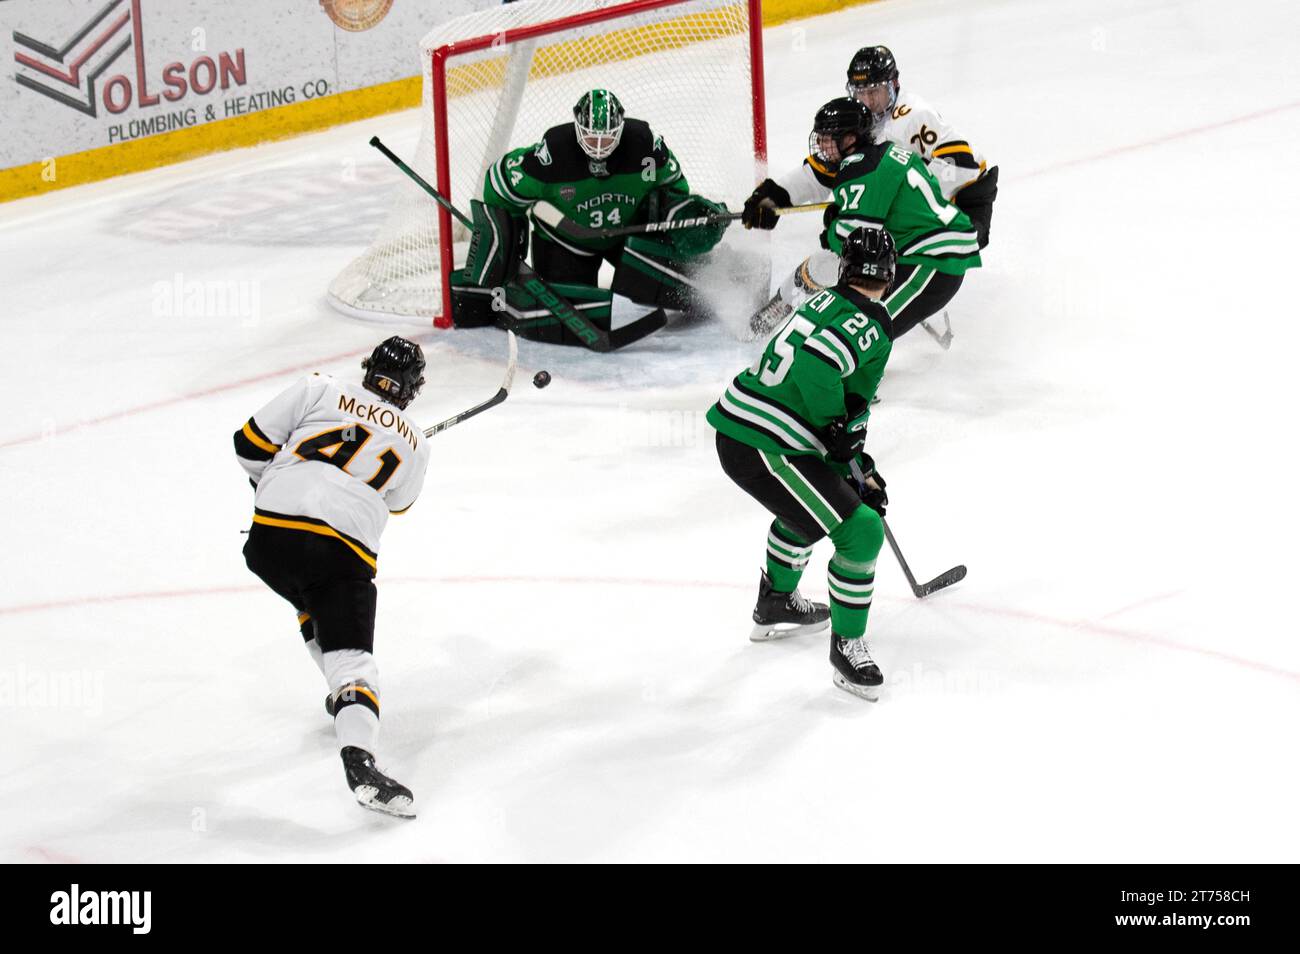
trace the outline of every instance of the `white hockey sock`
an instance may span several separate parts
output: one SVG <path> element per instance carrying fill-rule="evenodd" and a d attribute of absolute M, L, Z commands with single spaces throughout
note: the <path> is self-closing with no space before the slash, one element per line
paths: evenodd
<path fill-rule="evenodd" d="M 323 653 L 322 660 L 326 679 L 334 695 L 336 736 L 340 747 L 355 746 L 376 755 L 379 735 L 379 704 L 378 669 L 372 654 L 359 650 L 339 650 Z"/>
<path fill-rule="evenodd" d="M 309 654 L 320 670 L 323 676 L 328 680 L 323 659 L 323 653 L 318 643 L 314 638 L 305 642 L 305 647 Z"/>

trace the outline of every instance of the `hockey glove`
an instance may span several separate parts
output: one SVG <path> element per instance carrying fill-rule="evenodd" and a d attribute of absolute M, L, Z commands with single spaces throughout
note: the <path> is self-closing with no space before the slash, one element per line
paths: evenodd
<path fill-rule="evenodd" d="M 860 487 L 855 486 L 863 503 L 882 517 L 885 516 L 887 506 L 889 501 L 886 489 L 886 481 L 876 468 L 873 458 L 864 451 L 860 456 L 860 466 L 865 478 L 864 486 Z"/>
<path fill-rule="evenodd" d="M 834 223 L 838 217 L 839 211 L 836 205 L 832 201 L 832 204 L 828 205 L 823 214 L 823 229 L 819 236 L 819 241 L 822 248 L 835 252 L 830 243 L 830 233 Z"/>
<path fill-rule="evenodd" d="M 842 416 L 831 421 L 823 430 L 822 436 L 828 459 L 847 465 L 860 451 L 865 439 L 865 429 L 852 430 L 847 416 Z"/>
<path fill-rule="evenodd" d="M 771 230 L 775 228 L 779 218 L 774 209 L 793 205 L 788 191 L 769 178 L 764 180 L 754 191 L 744 204 L 741 221 L 746 229 L 758 228 L 764 230 Z"/>
<path fill-rule="evenodd" d="M 869 417 L 869 404 L 866 398 L 859 394 L 851 392 L 845 395 L 845 413 L 850 431 L 861 431 L 865 434 Z"/>
<path fill-rule="evenodd" d="M 685 259 L 693 258 L 707 253 L 717 245 L 729 224 L 726 218 L 716 218 L 711 221 L 695 226 L 663 233 L 672 249 L 675 256 Z M 725 216 L 729 211 L 724 203 L 716 203 L 702 196 L 692 195 L 668 207 L 665 211 L 664 221 L 674 221 L 709 216 Z"/>

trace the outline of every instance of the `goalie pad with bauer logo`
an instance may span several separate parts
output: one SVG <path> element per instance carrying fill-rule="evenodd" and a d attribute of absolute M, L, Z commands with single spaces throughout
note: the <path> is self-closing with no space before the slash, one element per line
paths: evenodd
<path fill-rule="evenodd" d="M 520 263 L 527 253 L 528 229 L 526 220 L 496 206 L 489 206 L 478 200 L 470 200 L 473 233 L 464 271 L 469 283 L 488 288 L 503 286 L 516 277 Z"/>

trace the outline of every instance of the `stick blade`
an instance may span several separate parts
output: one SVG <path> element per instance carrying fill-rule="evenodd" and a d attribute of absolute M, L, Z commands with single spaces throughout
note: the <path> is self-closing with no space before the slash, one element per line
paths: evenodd
<path fill-rule="evenodd" d="M 924 597 L 963 580 L 967 574 L 967 569 L 965 565 L 958 565 L 943 573 L 917 588 L 917 597 Z"/>

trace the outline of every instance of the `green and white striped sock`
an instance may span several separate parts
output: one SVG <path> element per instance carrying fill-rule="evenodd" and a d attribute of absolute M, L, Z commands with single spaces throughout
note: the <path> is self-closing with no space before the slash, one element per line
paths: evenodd
<path fill-rule="evenodd" d="M 828 580 L 831 603 L 832 628 L 835 634 L 846 639 L 857 638 L 864 634 L 873 593 L 876 562 L 860 563 L 848 560 L 837 554 L 831 561 L 828 568 Z"/>
<path fill-rule="evenodd" d="M 784 525 L 777 519 L 770 525 L 766 550 L 766 564 L 768 575 L 775 591 L 784 593 L 795 591 L 812 551 L 812 545 L 802 540 L 801 536 Z"/>

